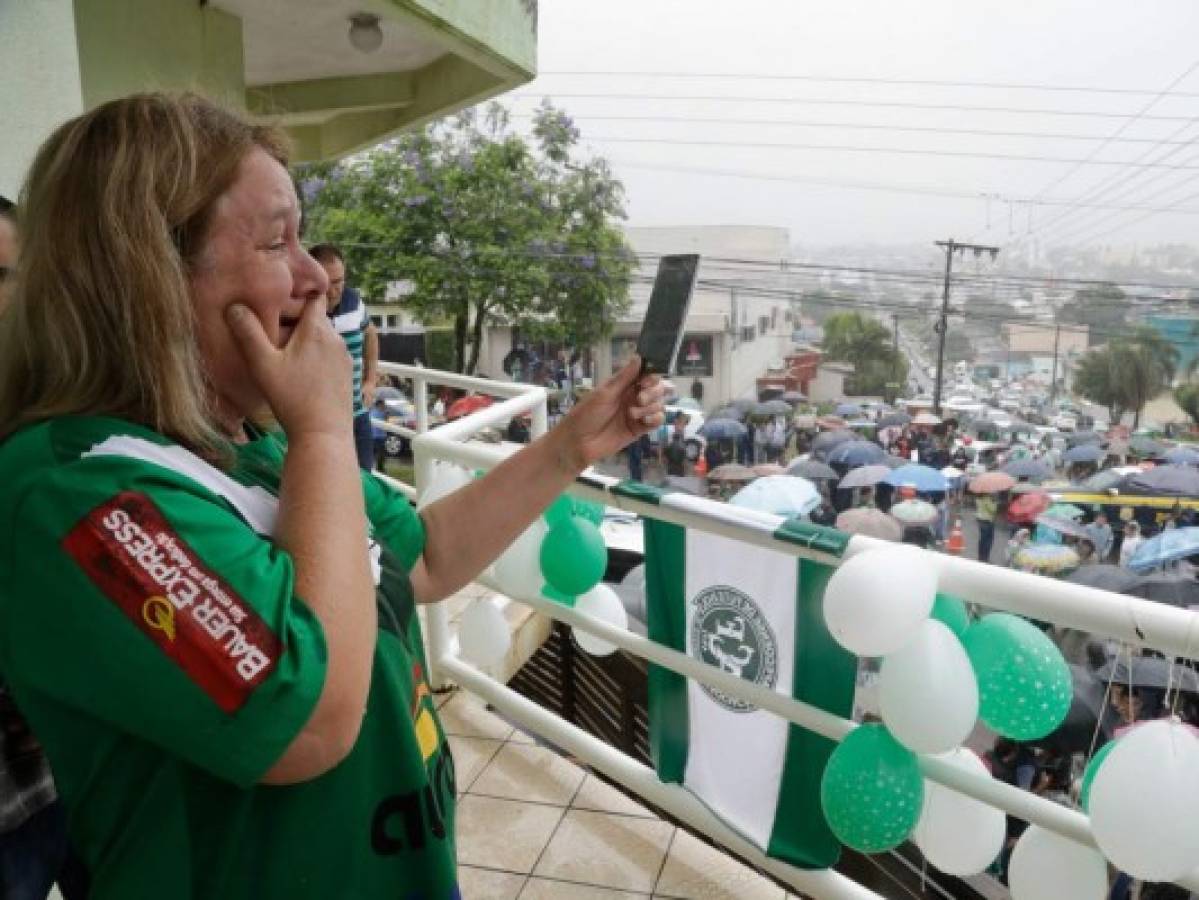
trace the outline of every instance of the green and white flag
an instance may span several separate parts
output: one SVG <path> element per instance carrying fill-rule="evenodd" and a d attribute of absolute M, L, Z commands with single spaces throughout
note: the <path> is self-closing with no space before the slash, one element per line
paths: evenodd
<path fill-rule="evenodd" d="M 825 627 L 820 605 L 832 567 L 697 530 L 645 519 L 645 554 L 650 638 L 737 676 L 848 718 L 852 711 L 857 659 L 834 642 Z M 772 714 L 654 665 L 650 672 L 649 712 L 652 749 L 659 778 L 686 786 L 722 820 L 770 856 L 806 868 L 827 868 L 837 861 L 840 849 L 820 810 L 820 780 L 835 744 Z M 819 526 L 751 515 L 780 540 L 804 543 L 839 556 L 848 536 Z M 667 494 L 629 483 L 616 491 L 666 506 L 697 509 L 743 521 L 747 512 L 680 494 Z"/>

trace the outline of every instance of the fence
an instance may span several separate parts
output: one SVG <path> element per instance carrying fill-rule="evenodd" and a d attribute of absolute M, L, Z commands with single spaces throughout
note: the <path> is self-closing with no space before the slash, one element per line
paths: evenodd
<path fill-rule="evenodd" d="M 819 898 L 879 898 L 876 894 L 833 870 L 805 871 L 769 858 L 722 822 L 684 788 L 659 781 L 654 771 L 485 675 L 458 657 L 444 602 L 427 607 L 427 636 L 431 674 L 435 687 L 451 681 L 481 697 L 512 721 L 566 750 L 616 782 L 794 889 Z M 982 606 L 1043 620 L 1192 660 L 1199 649 L 1199 613 L 932 552 L 929 561 L 939 575 L 939 587 Z M 531 414 L 534 439 L 547 429 L 546 392 L 539 387 L 486 380 L 412 366 L 383 363 L 383 372 L 413 381 L 417 429 L 387 424 L 386 429 L 413 439 L 416 489 L 428 483 L 435 460 L 445 460 L 471 468 L 489 469 L 507 457 L 504 448 L 466 440 L 482 429 L 501 425 L 516 415 Z M 648 639 L 614 627 L 541 596 L 511 597 L 552 619 L 596 636 L 635 656 L 678 673 L 838 742 L 855 727 L 854 723 L 732 675 Z M 615 494 L 616 479 L 586 473 L 576 481 L 571 494 L 641 515 L 716 534 L 797 557 L 833 565 L 885 543 L 869 537 L 853 536 L 841 559 L 774 537 L 776 522 L 719 502 L 695 498 L 682 508 L 661 506 Z M 1089 847 L 1095 843 L 1087 816 L 997 780 L 973 774 L 933 756 L 919 757 L 924 777 Z M 428 388 L 431 383 L 489 394 L 504 399 L 467 417 L 429 431 Z M 1199 892 L 1199 868 L 1178 883 Z M 414 488 L 387 479 L 411 497 Z M 500 590 L 481 576 L 479 583 Z"/>

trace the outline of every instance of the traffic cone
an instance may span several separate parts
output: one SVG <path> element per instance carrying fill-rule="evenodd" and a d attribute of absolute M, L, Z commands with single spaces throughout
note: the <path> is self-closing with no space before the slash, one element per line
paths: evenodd
<path fill-rule="evenodd" d="M 694 474 L 699 477 L 705 477 L 708 472 L 708 465 L 705 457 L 701 454 L 697 459 L 694 465 L 693 470 Z"/>
<path fill-rule="evenodd" d="M 956 555 L 960 555 L 964 552 L 965 546 L 961 523 L 960 519 L 955 521 L 954 525 L 948 538 L 945 545 L 946 552 Z"/>

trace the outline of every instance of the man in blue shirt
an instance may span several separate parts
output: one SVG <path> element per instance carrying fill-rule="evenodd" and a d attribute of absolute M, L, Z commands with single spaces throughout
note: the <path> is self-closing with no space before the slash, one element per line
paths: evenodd
<path fill-rule="evenodd" d="M 374 467 L 373 431 L 368 410 L 373 403 L 378 371 L 378 336 L 367 309 L 356 289 L 346 288 L 346 269 L 343 256 L 339 248 L 331 244 L 318 244 L 309 250 L 310 255 L 320 263 L 328 276 L 327 310 L 332 323 L 345 342 L 353 363 L 353 399 L 354 433 L 359 466 L 368 471 Z"/>

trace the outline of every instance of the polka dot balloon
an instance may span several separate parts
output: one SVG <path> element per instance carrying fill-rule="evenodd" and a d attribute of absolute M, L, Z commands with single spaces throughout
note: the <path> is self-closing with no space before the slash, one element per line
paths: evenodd
<path fill-rule="evenodd" d="M 900 745 L 881 724 L 867 724 L 856 728 L 836 749 L 827 762 L 821 785 L 821 802 L 827 822 L 838 839 L 847 846 L 864 853 L 879 853 L 896 847 L 912 833 L 921 814 L 924 795 L 924 783 L 915 754 Z"/>
<path fill-rule="evenodd" d="M 1069 669 L 1059 650 L 1045 634 L 1021 617 L 1005 613 L 996 613 L 985 616 L 966 630 L 961 640 L 976 673 L 980 702 L 979 718 L 1002 736 L 1021 741 L 1041 738 L 1053 732 L 1063 721 L 1069 710 L 1073 695 L 1073 685 Z"/>

